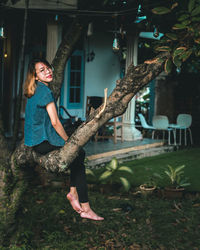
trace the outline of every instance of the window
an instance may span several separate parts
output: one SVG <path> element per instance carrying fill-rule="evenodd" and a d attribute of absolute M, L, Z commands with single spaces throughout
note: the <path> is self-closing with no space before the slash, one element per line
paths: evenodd
<path fill-rule="evenodd" d="M 68 89 L 67 108 L 80 108 L 82 107 L 83 99 L 83 86 L 84 66 L 84 62 L 83 51 L 80 51 L 78 50 L 74 52 L 69 61 L 68 88 Z"/>

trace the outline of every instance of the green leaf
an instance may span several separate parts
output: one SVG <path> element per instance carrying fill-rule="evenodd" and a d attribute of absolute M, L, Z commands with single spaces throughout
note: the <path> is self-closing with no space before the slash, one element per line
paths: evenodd
<path fill-rule="evenodd" d="M 156 47 L 155 50 L 158 51 L 170 51 L 170 47 L 168 46 L 158 46 L 160 47 Z"/>
<path fill-rule="evenodd" d="M 188 14 L 184 14 L 182 15 L 178 18 L 178 22 L 179 20 L 180 22 L 185 20 L 189 18 L 191 16 Z"/>
<path fill-rule="evenodd" d="M 110 171 L 112 171 L 111 160 L 106 166 L 105 168 Z"/>
<path fill-rule="evenodd" d="M 174 173 L 174 168 L 170 165 L 168 165 L 169 170 L 171 174 Z"/>
<path fill-rule="evenodd" d="M 183 21 L 180 23 L 186 26 L 190 24 L 191 22 L 191 20 L 186 20 L 184 21 Z"/>
<path fill-rule="evenodd" d="M 162 63 L 163 62 L 166 60 L 163 58 L 158 58 L 158 62 Z"/>
<path fill-rule="evenodd" d="M 86 168 L 86 175 L 90 175 L 95 176 L 94 172 L 90 169 Z"/>
<path fill-rule="evenodd" d="M 174 33 L 166 33 L 166 36 L 172 40 L 177 40 L 177 35 Z"/>
<path fill-rule="evenodd" d="M 177 166 L 179 167 L 175 168 L 175 173 L 180 172 L 184 167 L 185 169 L 185 165 L 180 165 L 182 166 Z"/>
<path fill-rule="evenodd" d="M 188 11 L 191 13 L 195 6 L 195 0 L 190 0 L 188 4 Z"/>
<path fill-rule="evenodd" d="M 172 10 L 178 6 L 178 2 L 174 2 L 176 3 L 172 4 L 171 9 Z"/>
<path fill-rule="evenodd" d="M 185 187 L 191 185 L 191 183 L 185 183 L 181 184 L 181 187 Z"/>
<path fill-rule="evenodd" d="M 200 6 L 199 6 L 193 10 L 191 14 L 193 16 L 199 15 L 200 13 Z"/>
<path fill-rule="evenodd" d="M 180 67 L 182 63 L 182 62 L 178 56 L 176 56 L 173 58 L 173 62 L 176 66 L 176 67 L 180 68 Z"/>
<path fill-rule="evenodd" d="M 156 14 L 160 15 L 169 13 L 172 11 L 168 8 L 164 7 L 157 7 L 153 9 L 152 10 L 152 11 L 155 15 Z"/>
<path fill-rule="evenodd" d="M 122 166 L 117 170 L 122 171 L 123 171 L 133 174 L 133 172 L 131 168 L 124 166 Z"/>
<path fill-rule="evenodd" d="M 146 43 L 143 45 L 147 48 L 150 48 L 150 45 L 147 43 Z"/>
<path fill-rule="evenodd" d="M 171 28 L 175 30 L 180 29 L 185 29 L 188 27 L 182 24 L 178 23 L 176 24 Z"/>
<path fill-rule="evenodd" d="M 195 43 L 200 44 L 200 38 L 197 38 L 193 41 L 195 41 Z"/>
<path fill-rule="evenodd" d="M 181 58 L 183 62 L 187 60 L 190 56 L 192 54 L 192 50 L 189 50 L 184 53 L 180 55 L 180 60 Z"/>
<path fill-rule="evenodd" d="M 110 163 L 110 166 L 112 170 L 116 170 L 118 167 L 118 162 L 116 158 L 113 158 Z"/>
<path fill-rule="evenodd" d="M 174 49 L 173 55 L 174 57 L 178 55 L 180 55 L 185 52 L 187 48 L 185 47 L 178 47 L 178 49 L 177 47 L 175 51 Z"/>
<path fill-rule="evenodd" d="M 191 18 L 192 22 L 199 22 L 200 20 L 200 16 L 196 17 L 193 17 Z"/>
<path fill-rule="evenodd" d="M 195 54 L 198 58 L 200 55 L 200 50 L 196 50 L 195 53 Z"/>
<path fill-rule="evenodd" d="M 130 185 L 129 181 L 125 178 L 124 177 L 120 177 L 121 182 L 125 190 L 128 191 L 130 189 Z"/>
<path fill-rule="evenodd" d="M 112 174 L 112 172 L 110 171 L 105 171 L 99 178 L 99 180 L 104 180 L 111 176 Z"/>
<path fill-rule="evenodd" d="M 183 187 L 185 187 L 191 185 L 191 183 L 181 183 L 180 181 L 180 186 Z"/>
<path fill-rule="evenodd" d="M 170 73 L 172 69 L 172 63 L 171 59 L 167 59 L 164 66 L 164 69 L 166 73 Z"/>
<path fill-rule="evenodd" d="M 168 171 L 166 170 L 164 171 L 165 173 L 170 179 L 171 181 L 171 173 Z"/>

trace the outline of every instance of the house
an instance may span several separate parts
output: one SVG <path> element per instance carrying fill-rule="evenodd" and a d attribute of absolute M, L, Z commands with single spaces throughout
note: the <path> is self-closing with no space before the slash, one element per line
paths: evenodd
<path fill-rule="evenodd" d="M 110 94 L 115 86 L 117 80 L 123 76 L 127 68 L 130 63 L 137 64 L 143 62 L 144 48 L 140 49 L 141 39 L 149 39 L 145 36 L 150 34 L 141 33 L 139 39 L 139 34 L 131 27 L 131 32 L 124 33 L 123 26 L 120 22 L 124 20 L 115 17 L 109 18 L 104 18 L 102 23 L 98 17 L 92 16 L 88 29 L 77 45 L 76 49 L 66 65 L 63 84 L 61 94 L 58 105 L 62 105 L 69 111 L 71 115 L 76 116 L 84 120 L 86 115 L 86 102 L 87 96 L 104 96 L 104 88 L 108 88 L 108 94 Z M 0 9 L 0 50 L 1 54 L 0 61 L 0 104 L 3 108 L 3 113 L 6 135 L 11 136 L 13 131 L 13 127 L 16 99 L 20 86 L 20 65 L 22 56 L 21 49 L 22 33 L 24 21 L 24 7 L 25 0 L 15 1 L 14 7 L 9 0 L 8 5 Z M 31 58 L 38 57 L 45 57 L 51 62 L 66 30 L 69 28 L 71 16 L 77 11 L 77 0 L 49 1 L 29 0 L 29 7 L 27 24 L 24 68 L 24 78 L 26 73 L 28 63 Z M 149 122 L 154 114 L 166 113 L 174 123 L 178 110 L 174 112 L 173 98 L 168 101 L 174 94 L 174 84 L 171 89 L 166 87 L 164 92 L 161 97 L 164 88 L 155 87 L 158 83 L 163 82 L 163 87 L 166 80 L 166 75 L 160 75 L 155 82 L 150 84 L 150 109 L 147 110 L 149 114 Z M 142 138 L 140 131 L 135 128 L 135 111 L 135 96 L 130 103 L 124 117 L 124 140 L 136 140 Z M 24 116 L 25 101 L 24 97 L 21 116 L 22 120 Z M 121 46 L 120 53 L 116 51 L 113 47 Z M 186 109 L 182 106 L 181 113 Z M 119 38 L 120 45 L 116 43 Z M 135 16 L 131 17 L 134 21 Z M 166 105 L 160 104 L 164 102 Z M 66 117 L 64 113 L 61 114 Z"/>
<path fill-rule="evenodd" d="M 108 87 L 108 95 L 112 92 L 118 79 L 123 76 L 127 66 L 132 62 L 137 64 L 137 36 L 131 35 L 128 43 L 126 60 L 121 53 L 114 52 L 113 47 L 118 46 L 115 39 L 121 35 L 116 32 L 116 27 L 115 20 L 105 31 L 106 22 L 103 26 L 98 22 L 90 22 L 88 28 L 87 35 L 83 36 L 76 49 L 66 65 L 63 84 L 60 98 L 58 104 L 65 106 L 71 115 L 76 116 L 84 120 L 86 115 L 86 102 L 87 96 L 104 96 L 104 89 Z M 1 22 L 4 29 L 4 38 L 0 39 L 1 54 L 5 54 L 1 59 L 0 65 L 1 83 L 1 104 L 3 107 L 3 117 L 5 121 L 6 136 L 12 135 L 12 131 L 16 99 L 20 86 L 20 77 L 21 47 L 22 33 L 24 21 L 24 1 L 19 1 L 13 5 L 8 1 L 7 5 L 15 9 L 5 8 L 0 11 L 3 13 Z M 27 25 L 25 50 L 24 73 L 24 78 L 26 73 L 28 63 L 32 57 L 45 57 L 51 62 L 62 38 L 63 34 L 67 28 L 66 25 L 70 19 L 69 15 L 64 15 L 61 11 L 61 7 L 56 9 L 54 1 L 49 1 L 49 4 L 45 1 L 30 1 L 29 6 Z M 135 128 L 134 123 L 135 104 L 134 99 L 126 112 L 124 121 L 125 125 L 125 140 L 133 140 L 141 138 L 141 133 Z M 65 7 L 70 6 L 66 11 L 74 11 L 77 7 L 77 2 L 72 0 L 61 1 Z M 23 98 L 21 117 L 23 120 L 24 114 L 25 102 L 25 98 Z"/>

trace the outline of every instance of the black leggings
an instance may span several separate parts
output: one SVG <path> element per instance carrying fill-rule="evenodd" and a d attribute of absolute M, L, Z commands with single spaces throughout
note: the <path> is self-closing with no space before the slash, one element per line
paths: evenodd
<path fill-rule="evenodd" d="M 81 149 L 78 156 L 70 165 L 69 167 L 70 169 L 70 186 L 72 187 L 76 187 L 79 198 L 79 201 L 82 203 L 88 202 L 88 194 L 86 178 L 84 161 L 85 157 L 85 151 L 82 149 Z M 62 147 L 52 145 L 47 141 L 43 141 L 42 143 L 33 147 L 33 149 L 37 152 L 41 154 L 45 154 L 51 151 L 58 149 Z"/>

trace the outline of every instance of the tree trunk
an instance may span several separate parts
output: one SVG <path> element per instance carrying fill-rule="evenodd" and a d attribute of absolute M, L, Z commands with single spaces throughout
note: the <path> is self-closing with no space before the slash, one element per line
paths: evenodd
<path fill-rule="evenodd" d="M 29 174 L 33 168 L 37 164 L 42 165 L 45 160 L 36 154 L 29 148 L 24 146 L 23 140 L 18 146 L 12 155 L 12 144 L 8 149 L 8 143 L 4 136 L 3 126 L 1 114 L 2 114 L 0 109 L 0 245 L 2 245 L 6 237 L 10 235 L 15 227 L 15 216 L 16 212 L 19 208 L 21 199 L 28 185 Z M 70 29 L 65 36 L 56 54 L 55 58 L 53 62 L 53 67 L 55 68 L 54 77 L 54 81 L 51 87 L 54 93 L 56 98 L 59 96 L 64 74 L 64 70 L 66 62 L 70 56 L 76 43 L 79 39 L 82 32 L 82 29 L 75 19 Z M 53 154 L 51 155 L 53 162 L 59 157 Z"/>
<path fill-rule="evenodd" d="M 6 142 L 1 134 L 0 139 L 2 152 L 1 183 L 0 192 L 2 199 L 0 206 L 0 212 L 5 214 L 1 222 L 1 229 L 5 231 L 1 232 L 2 237 L 8 229 L 14 224 L 15 214 L 19 206 L 20 200 L 27 185 L 25 175 L 27 176 L 30 168 L 31 168 L 37 164 L 49 171 L 56 172 L 66 172 L 70 164 L 77 156 L 79 151 L 98 130 L 105 123 L 112 118 L 120 115 L 125 112 L 129 102 L 136 93 L 163 71 L 164 62 L 168 56 L 168 53 L 163 53 L 153 60 L 149 61 L 137 66 L 130 65 L 124 78 L 117 81 L 115 88 L 109 97 L 105 107 L 102 105 L 90 115 L 86 122 L 80 125 L 70 138 L 67 144 L 59 150 L 53 151 L 46 155 L 41 156 L 32 151 L 31 148 L 24 146 L 23 141 L 20 143 L 11 157 L 7 148 L 2 145 Z M 53 61 L 53 65 L 55 69 L 55 81 L 51 86 L 56 98 L 59 96 L 63 77 L 64 68 L 67 60 L 72 52 L 72 48 L 79 38 L 81 34 L 81 26 L 74 22 L 69 33 L 65 37 L 62 42 Z M 2 188 L 6 186 L 6 190 Z"/>

